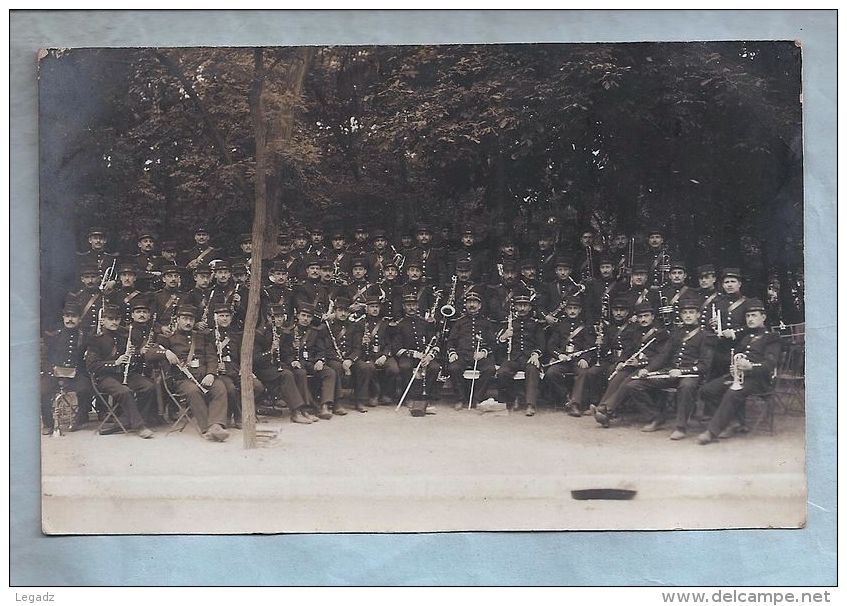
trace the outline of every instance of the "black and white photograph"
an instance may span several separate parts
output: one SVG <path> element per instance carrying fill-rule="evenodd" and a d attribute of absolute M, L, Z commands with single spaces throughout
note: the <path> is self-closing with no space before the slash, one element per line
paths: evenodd
<path fill-rule="evenodd" d="M 135 48 L 44 48 L 38 55 L 41 401 L 41 523 L 45 534 L 192 534 L 801 528 L 806 522 L 804 207 L 801 45 L 792 39 L 677 42 Z"/>

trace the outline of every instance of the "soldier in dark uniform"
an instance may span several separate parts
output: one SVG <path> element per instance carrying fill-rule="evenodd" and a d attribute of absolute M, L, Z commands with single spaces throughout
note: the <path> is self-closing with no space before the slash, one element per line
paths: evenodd
<path fill-rule="evenodd" d="M 232 257 L 229 261 L 234 265 L 241 262 L 245 267 L 250 265 L 252 257 L 252 234 L 246 232 L 239 235 L 239 252 Z"/>
<path fill-rule="evenodd" d="M 212 332 L 212 342 L 216 356 L 216 377 L 225 387 L 228 405 L 227 420 L 232 420 L 232 426 L 240 429 L 242 414 L 240 388 L 240 371 L 242 332 L 233 326 L 233 312 L 227 305 L 218 305 L 214 310 L 214 328 Z M 254 376 L 253 381 L 254 396 L 258 398 L 264 391 L 264 385 Z"/>
<path fill-rule="evenodd" d="M 599 277 L 591 281 L 588 291 L 588 306 L 585 314 L 589 320 L 600 319 L 609 322 L 611 315 L 611 300 L 616 297 L 618 293 L 624 291 L 625 287 L 617 279 L 615 275 L 615 264 L 609 256 L 599 255 L 598 262 Z"/>
<path fill-rule="evenodd" d="M 318 314 L 316 321 L 320 321 L 320 316 L 328 311 L 329 303 L 329 287 L 321 282 L 321 263 L 318 258 L 309 255 L 304 258 L 303 263 L 306 270 L 306 279 L 294 288 L 294 309 L 299 310 L 306 306 L 311 306 L 311 309 L 316 310 Z"/>
<path fill-rule="evenodd" d="M 130 323 L 132 306 L 135 299 L 139 297 L 144 298 L 142 290 L 136 286 L 137 270 L 134 264 L 122 263 L 119 267 L 118 272 L 118 276 L 120 283 L 120 287 L 108 294 L 106 302 L 111 305 L 114 305 L 122 309 L 122 325 L 126 326 Z"/>
<path fill-rule="evenodd" d="M 298 263 L 298 259 L 292 251 L 292 244 L 289 236 L 282 234 L 277 237 L 278 250 L 277 254 L 271 259 L 271 266 L 278 263 L 285 266 L 292 287 L 298 279 L 298 274 L 299 270 Z"/>
<path fill-rule="evenodd" d="M 456 311 L 456 317 L 466 314 L 464 306 L 466 296 L 471 292 L 476 292 L 478 295 L 481 288 L 481 284 L 476 284 L 471 280 L 475 274 L 470 261 L 461 258 L 456 265 L 456 276 L 457 280 L 452 304 Z M 450 294 L 448 291 L 447 296 L 449 301 Z"/>
<path fill-rule="evenodd" d="M 563 313 L 567 298 L 578 296 L 584 309 L 585 307 L 585 287 L 574 280 L 571 275 L 572 263 L 568 257 L 558 256 L 554 263 L 554 271 L 556 279 L 545 286 L 538 298 L 538 308 L 545 321 L 551 325 L 556 323 Z"/>
<path fill-rule="evenodd" d="M 402 313 L 402 304 L 403 288 L 399 278 L 399 267 L 392 261 L 390 261 L 383 266 L 383 278 L 381 282 L 376 282 L 380 290 L 380 295 L 384 294 L 384 300 L 382 301 L 381 312 L 383 317 L 391 319 L 401 317 Z"/>
<path fill-rule="evenodd" d="M 659 303 L 659 299 L 658 292 L 650 288 L 648 281 L 649 279 L 649 270 L 647 265 L 641 262 L 637 262 L 633 264 L 631 279 L 631 286 L 622 296 L 626 297 L 630 308 L 633 309 L 637 306 L 645 303 L 649 304 L 654 311 L 654 315 L 658 313 Z"/>
<path fill-rule="evenodd" d="M 391 326 L 388 317 L 381 317 L 381 304 L 379 298 L 371 297 L 366 300 L 366 314 L 361 330 L 350 338 L 354 346 L 358 343 L 359 351 L 353 367 L 356 401 L 372 407 L 379 401 L 384 404 L 392 403 L 396 395 L 399 370 L 396 360 L 392 356 Z"/>
<path fill-rule="evenodd" d="M 364 259 L 366 264 L 368 281 L 375 284 L 383 275 L 385 266 L 390 263 L 394 262 L 395 254 L 389 246 L 386 231 L 383 229 L 375 229 L 373 233 L 373 248 Z"/>
<path fill-rule="evenodd" d="M 770 389 L 773 375 L 778 363 L 781 348 L 780 337 L 765 326 L 767 317 L 763 303 L 757 299 L 750 299 L 747 303 L 745 314 L 747 330 L 735 350 L 737 358 L 734 362 L 735 371 L 740 376 L 743 372 L 743 381 L 735 380 L 731 374 L 713 380 L 705 384 L 700 390 L 699 397 L 712 410 L 717 404 L 717 409 L 709 424 L 708 429 L 697 438 L 698 444 L 707 444 L 719 437 L 724 438 L 731 436 L 738 417 L 743 415 L 744 404 L 748 395 L 762 393 Z M 729 388 L 728 383 L 740 384 L 740 389 Z"/>
<path fill-rule="evenodd" d="M 163 288 L 156 292 L 153 297 L 153 311 L 156 315 L 158 325 L 156 330 L 168 337 L 176 331 L 176 311 L 180 305 L 188 302 L 190 295 L 180 290 L 180 267 L 173 265 L 163 266 L 162 276 Z"/>
<path fill-rule="evenodd" d="M 738 345 L 747 332 L 746 315 L 750 302 L 748 298 L 742 294 L 742 276 L 739 268 L 729 267 L 723 270 L 722 284 L 723 294 L 716 299 L 716 312 L 720 314 L 721 322 L 721 329 L 716 348 L 716 358 L 712 368 L 712 378 L 725 374 L 729 367 L 729 353 L 732 348 L 738 349 Z M 717 317 L 711 319 L 710 325 L 717 333 Z"/>
<path fill-rule="evenodd" d="M 211 319 L 211 298 L 213 293 L 211 269 L 208 266 L 202 265 L 197 267 L 193 270 L 194 288 L 188 291 L 185 303 L 196 308 L 198 315 L 196 329 L 202 331 L 208 330 L 208 325 Z"/>
<path fill-rule="evenodd" d="M 537 277 L 537 269 L 536 262 L 532 259 L 524 259 L 520 265 L 520 282 L 529 293 L 534 305 L 542 290 L 542 283 Z"/>
<path fill-rule="evenodd" d="M 464 296 L 464 306 L 466 313 L 454 322 L 446 342 L 448 366 L 448 372 L 455 390 L 460 398 L 454 406 L 457 411 L 468 405 L 470 384 L 463 378 L 464 371 L 476 367 L 480 377 L 475 381 L 471 407 L 475 407 L 485 396 L 495 371 L 494 356 L 496 342 L 492 323 L 481 315 L 482 300 L 478 293 L 472 290 Z"/>
<path fill-rule="evenodd" d="M 213 307 L 226 306 L 233 307 L 233 300 L 236 290 L 236 286 L 235 282 L 232 278 L 232 271 L 230 263 L 225 260 L 219 260 L 212 268 L 213 272 L 214 282 L 213 291 L 211 295 L 211 300 Z"/>
<path fill-rule="evenodd" d="M 353 242 L 349 245 L 348 250 L 352 257 L 363 257 L 369 253 L 370 235 L 368 227 L 364 223 L 360 223 L 355 225 L 353 235 Z"/>
<path fill-rule="evenodd" d="M 601 252 L 596 247 L 594 240 L 595 234 L 592 229 L 584 229 L 580 235 L 579 245 L 574 253 L 575 265 L 575 273 L 579 281 L 587 283 L 597 277 L 598 271 L 598 258 Z"/>
<path fill-rule="evenodd" d="M 61 386 L 66 392 L 76 392 L 79 406 L 72 428 L 82 427 L 87 420 L 92 395 L 84 357 L 89 338 L 80 326 L 81 310 L 75 302 L 67 302 L 62 311 L 63 326 L 57 331 L 46 335 L 47 357 L 47 368 L 45 373 L 44 390 L 41 409 L 44 435 L 52 432 L 54 428 L 52 404 L 54 396 Z"/>
<path fill-rule="evenodd" d="M 65 303 L 75 303 L 80 309 L 80 327 L 86 334 L 94 334 L 98 329 L 100 312 L 104 304 L 103 295 L 99 288 L 101 275 L 96 265 L 92 263 L 80 267 L 80 273 L 81 289 L 69 292 L 65 299 Z"/>
<path fill-rule="evenodd" d="M 195 230 L 194 237 L 195 245 L 187 250 L 183 251 L 179 260 L 179 264 L 192 271 L 198 267 L 207 265 L 216 258 L 218 251 L 215 247 L 210 244 L 210 236 L 208 230 L 203 226 L 198 226 Z"/>
<path fill-rule="evenodd" d="M 697 271 L 699 287 L 695 290 L 702 300 L 700 311 L 700 325 L 706 330 L 714 331 L 709 325 L 713 316 L 712 309 L 718 309 L 716 305 L 720 292 L 716 287 L 716 273 L 714 265 L 710 264 L 705 264 L 697 267 Z"/>
<path fill-rule="evenodd" d="M 270 310 L 271 323 L 266 329 L 257 331 L 254 350 L 254 372 L 259 381 L 269 390 L 274 390 L 285 403 L 290 412 L 290 421 L 294 423 L 309 424 L 313 422 L 302 410 L 307 403 L 297 386 L 291 366 L 293 349 L 291 345 L 291 330 L 285 327 L 287 308 L 283 305 L 271 305 Z"/>
<path fill-rule="evenodd" d="M 598 348 L 587 358 L 588 366 L 578 364 L 575 370 L 574 383 L 566 409 L 571 416 L 584 415 L 589 396 L 596 402 L 606 387 L 605 382 L 611 367 L 623 360 L 622 355 L 630 339 L 630 335 L 637 331 L 637 325 L 630 321 L 630 308 L 626 299 L 620 296 L 612 301 L 611 306 L 612 322 L 603 322 L 601 329 L 598 333 L 599 321 L 591 325 L 591 345 Z M 591 405 L 592 412 L 595 407 Z"/>
<path fill-rule="evenodd" d="M 293 233 L 293 248 L 290 254 L 294 260 L 290 269 L 290 273 L 294 281 L 299 282 L 307 279 L 307 269 L 305 263 L 309 241 L 309 235 L 308 231 L 302 228 L 296 228 Z"/>
<path fill-rule="evenodd" d="M 686 276 L 686 271 L 684 263 L 677 261 L 671 261 L 668 276 L 668 282 L 659 291 L 660 306 L 659 315 L 666 328 L 670 329 L 674 326 L 681 325 L 679 303 L 682 298 L 696 297 L 696 291 L 685 284 Z"/>
<path fill-rule="evenodd" d="M 371 283 L 367 279 L 367 265 L 366 260 L 362 257 L 358 257 L 352 261 L 351 268 L 351 281 L 343 290 L 344 295 L 350 302 L 350 312 L 359 315 L 364 315 L 365 301 L 370 296 L 378 296 L 378 289 Z"/>
<path fill-rule="evenodd" d="M 405 386 L 409 384 L 415 369 L 422 360 L 421 371 L 424 379 L 415 379 L 410 396 L 410 411 L 413 416 L 422 416 L 428 412 L 433 413 L 434 409 L 432 405 L 440 366 L 436 360 L 439 350 L 435 340 L 436 330 L 434 324 L 423 319 L 418 313 L 418 298 L 410 293 L 403 297 L 404 316 L 395 326 L 393 332 L 393 344 L 391 348 L 395 355 L 399 370 L 400 385 Z"/>
<path fill-rule="evenodd" d="M 158 271 L 156 273 L 156 258 L 155 249 L 156 237 L 150 232 L 142 232 L 137 239 L 137 246 L 140 251 L 133 256 L 133 261 L 140 273 L 137 282 L 140 289 L 145 292 L 154 291 L 160 287 Z"/>
<path fill-rule="evenodd" d="M 426 283 L 437 288 L 441 287 L 447 278 L 446 255 L 445 250 L 432 245 L 432 233 L 428 225 L 422 224 L 417 229 L 417 246 L 408 253 L 406 266 L 411 261 L 418 263 Z"/>
<path fill-rule="evenodd" d="M 545 383 L 549 385 L 555 401 L 566 403 L 570 415 L 580 416 L 581 412 L 578 406 L 568 399 L 569 390 L 567 385 L 569 377 L 573 377 L 578 369 L 587 369 L 596 357 L 596 352 L 588 351 L 594 344 L 595 336 L 584 318 L 582 302 L 578 297 L 571 297 L 567 299 L 564 318 L 550 328 L 546 346 L 546 354 L 554 364 L 549 366 L 545 376 Z"/>
<path fill-rule="evenodd" d="M 434 304 L 434 287 L 423 280 L 422 266 L 416 259 L 407 259 L 405 266 L 407 277 L 406 283 L 402 287 L 402 301 L 405 301 L 405 297 L 409 295 L 415 295 L 418 305 L 418 310 L 426 317 L 432 321 L 435 317 L 429 317 L 431 311 Z M 443 296 L 440 301 L 444 301 Z"/>
<path fill-rule="evenodd" d="M 685 437 L 689 418 L 694 411 L 697 392 L 702 379 L 709 375 L 713 355 L 714 335 L 703 329 L 699 324 L 700 303 L 698 299 L 689 298 L 682 301 L 679 306 L 683 324 L 673 329 L 670 337 L 657 355 L 651 358 L 646 367 L 639 369 L 635 379 L 626 384 L 624 399 L 629 399 L 636 404 L 637 408 L 650 417 L 650 422 L 641 429 L 646 432 L 657 431 L 665 423 L 664 397 L 658 402 L 656 396 L 661 389 L 676 388 L 676 427 L 670 438 L 676 441 Z M 661 372 L 667 378 L 650 378 L 651 373 Z"/>
<path fill-rule="evenodd" d="M 176 391 L 185 397 L 204 438 L 211 441 L 225 441 L 229 436 L 227 429 L 227 392 L 223 382 L 217 378 L 217 366 L 218 362 L 214 344 L 204 333 L 194 331 L 195 321 L 198 312 L 195 307 L 186 305 L 179 308 L 177 314 L 177 332 L 169 337 L 161 335 L 157 338 L 160 347 L 146 351 L 146 357 L 152 361 L 167 360 L 172 366 L 171 372 L 174 378 Z"/>
<path fill-rule="evenodd" d="M 554 278 L 554 264 L 557 253 L 555 247 L 555 234 L 550 230 L 545 228 L 539 233 L 537 241 L 537 248 L 531 258 L 533 259 L 536 272 L 536 280 L 540 283 L 551 282 Z"/>
<path fill-rule="evenodd" d="M 153 270 L 160 275 L 163 270 L 168 267 L 179 267 L 179 262 L 177 256 L 177 248 L 176 243 L 172 240 L 165 240 L 161 243 L 159 256 L 153 257 Z M 186 277 L 185 272 L 181 269 L 180 276 L 183 287 L 186 283 Z"/>
<path fill-rule="evenodd" d="M 485 298 L 486 302 L 486 312 L 489 318 L 496 323 L 502 323 L 506 321 L 516 295 L 521 294 L 529 296 L 529 292 L 518 280 L 517 266 L 511 261 L 503 261 L 503 274 L 499 284 L 489 285 Z"/>
<path fill-rule="evenodd" d="M 294 290 L 288 281 L 289 275 L 289 270 L 286 262 L 277 260 L 273 262 L 269 274 L 269 285 L 262 290 L 263 317 L 270 317 L 271 306 L 282 306 L 285 322 L 289 319 L 293 318 Z"/>
<path fill-rule="evenodd" d="M 647 302 L 643 302 L 634 308 L 637 321 L 637 330 L 633 332 L 620 359 L 610 377 L 608 385 L 595 412 L 595 420 L 604 428 L 609 427 L 610 419 L 615 417 L 617 409 L 624 403 L 627 395 L 626 386 L 638 368 L 646 366 L 648 362 L 656 356 L 668 338 L 668 333 L 660 323 L 656 322 L 655 316 L 652 306 Z"/>
<path fill-rule="evenodd" d="M 345 377 L 352 377 L 352 369 L 355 357 L 358 353 L 352 343 L 357 331 L 361 328 L 358 324 L 350 321 L 350 300 L 343 296 L 338 296 L 334 301 L 335 308 L 334 317 L 327 319 L 324 323 L 327 338 L 329 342 L 325 356 L 326 364 L 335 371 L 336 379 L 333 413 L 339 416 L 347 415 L 347 410 L 340 402 L 342 394 L 342 388 Z M 357 402 L 357 410 L 365 413 L 364 407 L 360 410 Z"/>
<path fill-rule="evenodd" d="M 525 372 L 525 389 L 526 415 L 532 417 L 535 413 L 540 379 L 541 357 L 545 346 L 542 326 L 531 317 L 532 304 L 528 295 L 515 295 L 513 303 L 514 317 L 498 335 L 497 339 L 506 349 L 505 359 L 496 373 L 499 400 L 509 403 L 513 401 L 514 378 L 516 373 L 521 371 Z"/>
<path fill-rule="evenodd" d="M 342 231 L 338 230 L 331 234 L 331 249 L 327 255 L 333 266 L 334 283 L 335 282 L 342 286 L 344 282 L 349 282 L 352 267 L 353 255 L 347 250 L 346 243 L 346 239 Z"/>
<path fill-rule="evenodd" d="M 519 262 L 518 252 L 514 240 L 511 236 L 506 236 L 500 242 L 499 253 L 494 260 L 489 272 L 490 279 L 493 280 L 498 278 L 502 279 L 503 275 L 503 265 L 508 262 L 517 265 Z"/>
<path fill-rule="evenodd" d="M 85 252 L 77 252 L 77 267 L 84 267 L 96 266 L 101 277 L 108 270 L 116 266 L 117 255 L 106 251 L 105 246 L 107 242 L 107 238 L 104 230 L 99 227 L 93 227 L 88 230 L 87 239 L 89 247 Z M 106 288 L 114 286 L 114 284 L 106 284 Z M 111 281 L 114 282 L 114 275 Z"/>
<path fill-rule="evenodd" d="M 457 273 L 458 264 L 463 261 L 467 263 L 472 279 L 479 282 L 486 282 L 489 277 L 489 265 L 490 261 L 486 252 L 479 247 L 476 241 L 476 235 L 472 226 L 468 225 L 463 228 L 461 236 L 460 245 L 456 251 L 452 265 L 453 271 L 447 273 L 452 274 Z"/>
<path fill-rule="evenodd" d="M 144 328 L 144 323 L 133 322 L 131 336 L 128 329 L 120 326 L 122 311 L 119 307 L 108 305 L 104 307 L 101 320 L 102 334 L 93 337 L 86 348 L 85 359 L 87 370 L 96 382 L 100 391 L 107 396 L 112 396 L 117 407 L 120 411 L 120 421 L 128 431 L 137 431 L 139 436 L 146 439 L 154 436 L 153 432 L 147 427 L 145 418 L 151 416 L 154 393 L 154 383 L 149 377 L 149 367 L 145 361 L 147 334 L 135 327 Z M 100 431 L 101 436 L 122 431 L 119 424 L 104 424 Z M 127 341 L 129 337 L 133 345 L 127 354 Z"/>
<path fill-rule="evenodd" d="M 323 323 L 313 326 L 313 321 L 320 319 L 322 312 L 309 303 L 304 303 L 298 307 L 295 324 L 291 329 L 291 340 L 283 343 L 292 350 L 283 353 L 284 359 L 290 359 L 296 382 L 304 398 L 310 405 L 303 409 L 306 416 L 312 420 L 322 419 L 327 420 L 332 418 L 331 410 L 334 406 L 337 376 L 335 370 L 326 363 L 328 351 L 333 346 L 328 343 L 327 330 Z M 312 413 L 311 404 L 316 399 L 311 395 L 307 381 L 307 374 L 311 374 L 320 385 L 319 401 L 320 409 L 316 415 Z"/>
<path fill-rule="evenodd" d="M 310 231 L 310 243 L 307 249 L 307 253 L 312 254 L 322 261 L 330 258 L 330 251 L 327 247 L 324 240 L 324 231 L 322 227 L 318 225 L 313 227 Z"/>
<path fill-rule="evenodd" d="M 675 251 L 667 243 L 662 229 L 656 226 L 647 229 L 647 245 L 643 255 L 648 265 L 649 271 L 648 283 L 652 289 L 657 290 L 663 286 L 668 282 L 668 274 L 671 269 L 669 264 L 672 257 L 678 256 Z"/>

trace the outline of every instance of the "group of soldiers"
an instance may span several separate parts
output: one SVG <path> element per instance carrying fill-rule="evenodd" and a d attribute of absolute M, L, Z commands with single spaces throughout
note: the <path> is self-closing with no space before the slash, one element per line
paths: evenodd
<path fill-rule="evenodd" d="M 261 294 L 252 363 L 253 392 L 268 405 L 285 404 L 293 423 L 308 424 L 384 404 L 406 405 L 413 416 L 433 415 L 449 380 L 456 410 L 475 407 L 486 398 L 493 381 L 498 400 L 533 417 L 541 398 L 574 416 L 593 414 L 600 427 L 609 427 L 629 404 L 649 418 L 642 431 L 656 431 L 670 421 L 666 388 L 676 388 L 676 408 L 671 439 L 683 439 L 693 418 L 711 419 L 697 439 L 702 445 L 744 429 L 745 397 L 767 390 L 780 356 L 780 337 L 767 327 L 767 310 L 760 299 L 745 296 L 740 269 L 703 264 L 690 276 L 659 228 L 649 230 L 643 246 L 624 234 L 602 248 L 588 229 L 572 247 L 561 246 L 553 232 L 540 232 L 534 249 L 519 251 L 514 241 L 503 237 L 495 251 L 479 246 L 473 226 L 464 227 L 458 244 L 435 243 L 432 228 L 422 223 L 393 244 L 385 230 L 356 225 L 350 241 L 342 230 L 325 234 L 321 226 L 280 234 L 274 256 L 253 264 L 251 234 L 241 236 L 238 250 L 226 254 L 212 243 L 208 228 L 196 227 L 193 247 L 180 251 L 175 242 L 158 242 L 152 233 L 139 233 L 137 254 L 120 256 L 108 252 L 106 232 L 94 226 L 87 234 L 88 250 L 77 254 L 78 288 L 66 295 L 59 329 L 47 332 L 42 407 L 43 433 L 56 430 L 56 393 L 76 393 L 79 406 L 69 424 L 78 429 L 88 421 L 93 391 L 113 402 L 116 414 L 98 427 L 101 434 L 129 431 L 150 439 L 163 414 L 161 380 L 184 401 L 206 440 L 224 441 L 241 420 L 241 349 L 250 282 L 258 266 Z M 345 386 L 353 392 L 345 407 L 342 396 Z"/>

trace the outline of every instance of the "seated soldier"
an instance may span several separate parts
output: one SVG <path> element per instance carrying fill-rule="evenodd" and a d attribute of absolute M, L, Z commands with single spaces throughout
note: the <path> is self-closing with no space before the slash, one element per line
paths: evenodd
<path fill-rule="evenodd" d="M 455 405 L 455 410 L 460 410 L 466 406 L 474 407 L 485 397 L 490 382 L 494 375 L 495 369 L 493 352 L 496 346 L 492 324 L 480 312 L 482 304 L 479 294 L 473 290 L 464 296 L 464 308 L 467 313 L 455 321 L 447 339 L 448 363 L 448 371 L 453 385 L 460 399 Z M 473 399 L 469 391 L 470 385 L 464 378 L 464 372 L 469 369 L 475 369 L 479 374 L 474 383 Z"/>
<path fill-rule="evenodd" d="M 438 353 L 436 342 L 436 329 L 433 323 L 427 321 L 418 315 L 418 297 L 410 293 L 403 296 L 404 316 L 394 327 L 392 350 L 395 354 L 399 370 L 401 384 L 405 385 L 408 393 L 410 413 L 414 416 L 422 416 L 436 413 L 432 403 L 440 366 L 435 360 Z M 416 376 L 415 370 L 418 369 L 421 376 Z"/>
<path fill-rule="evenodd" d="M 333 413 L 339 416 L 347 415 L 347 410 L 340 402 L 344 377 L 351 377 L 356 353 L 351 340 L 354 336 L 357 325 L 349 320 L 350 314 L 350 300 L 342 295 L 334 300 L 335 311 L 333 319 L 326 320 L 322 328 L 326 328 L 326 335 L 329 341 L 329 346 L 325 353 L 325 363 L 335 371 L 336 377 Z M 357 411 L 366 412 L 365 408 L 357 405 Z"/>
<path fill-rule="evenodd" d="M 144 363 L 140 340 L 128 332 L 140 324 L 134 323 L 128 330 L 120 327 L 122 312 L 120 307 L 108 305 L 104 307 L 101 319 L 101 334 L 91 338 L 85 354 L 86 366 L 101 392 L 106 396 L 112 396 L 119 413 L 120 423 L 104 424 L 100 431 L 101 436 L 121 432 L 121 423 L 128 431 L 137 431 L 140 438 L 151 438 L 155 434 L 145 425 L 145 417 L 150 415 L 154 394 L 154 383 L 144 373 Z M 128 347 L 128 340 L 137 345 Z M 139 316 L 135 310 L 134 315 Z"/>
<path fill-rule="evenodd" d="M 641 431 L 650 432 L 658 430 L 665 423 L 664 398 L 656 399 L 662 389 L 676 388 L 676 428 L 670 438 L 676 441 L 685 437 L 689 418 L 694 410 L 696 394 L 702 378 L 709 376 L 715 337 L 699 325 L 699 299 L 688 298 L 679 303 L 680 316 L 683 324 L 675 329 L 658 354 L 650 359 L 646 367 L 639 369 L 634 380 L 626 384 L 624 397 L 632 400 L 642 412 L 648 413 L 650 420 L 649 424 L 643 427 Z"/>
<path fill-rule="evenodd" d="M 192 306 L 183 305 L 177 309 L 177 331 L 169 337 L 160 334 L 158 339 L 159 347 L 148 350 L 145 356 L 152 361 L 157 360 L 167 360 L 172 366 L 171 372 L 177 393 L 184 396 L 199 427 L 204 438 L 211 441 L 225 441 L 229 436 L 227 429 L 227 393 L 225 385 L 217 377 L 217 358 L 214 345 L 205 334 L 194 330 L 198 310 Z"/>
<path fill-rule="evenodd" d="M 713 409 L 719 403 L 716 411 L 709 424 L 708 429 L 697 438 L 698 443 L 702 445 L 710 443 L 719 438 L 730 438 L 736 429 L 743 429 L 743 424 L 737 420 L 743 415 L 743 409 L 747 396 L 763 393 L 770 389 L 773 374 L 778 363 L 781 347 L 779 336 L 766 327 L 765 322 L 767 317 L 763 303 L 758 299 L 749 299 L 745 316 L 747 329 L 737 348 L 733 352 L 730 364 L 730 373 L 706 383 L 700 390 L 699 397 L 708 406 Z"/>
<path fill-rule="evenodd" d="M 572 401 L 568 402 L 568 378 L 580 370 L 587 369 L 596 357 L 592 348 L 595 338 L 590 326 L 586 324 L 582 314 L 582 299 L 576 296 L 571 296 L 566 301 L 565 316 L 549 329 L 546 351 L 551 360 L 546 372 L 545 381 L 550 387 L 556 402 L 566 402 L 568 407 L 567 412 L 572 416 L 582 416 L 579 406 Z"/>
<path fill-rule="evenodd" d="M 525 373 L 525 388 L 526 416 L 535 416 L 540 378 L 540 359 L 544 345 L 543 328 L 537 321 L 530 317 L 532 306 L 529 296 L 518 295 L 513 298 L 515 315 L 507 320 L 507 326 L 497 337 L 498 341 L 506 345 L 506 358 L 496 373 L 498 388 L 498 400 L 509 403 L 514 400 L 513 391 L 515 374 L 521 371 Z"/>
<path fill-rule="evenodd" d="M 312 322 L 321 316 L 322 311 L 308 304 L 302 304 L 297 313 L 295 325 L 291 329 L 291 340 L 285 344 L 288 351 L 284 351 L 284 357 L 291 360 L 290 365 L 293 370 L 296 383 L 304 400 L 310 404 L 302 410 L 312 422 L 319 419 L 328 420 L 332 418 L 331 410 L 334 406 L 337 376 L 335 370 L 326 363 L 328 350 L 333 346 L 327 344 L 326 327 L 320 324 L 316 328 Z M 307 378 L 310 373 L 320 385 L 320 391 L 318 395 L 321 409 L 314 415 L 312 404 L 315 400 L 310 391 Z"/>
<path fill-rule="evenodd" d="M 375 407 L 377 403 L 388 404 L 396 402 L 399 371 L 398 363 L 392 356 L 391 348 L 392 344 L 391 333 L 392 328 L 388 317 L 382 317 L 382 305 L 378 297 L 369 297 L 366 301 L 366 314 L 361 331 L 361 340 L 359 353 L 353 367 L 354 382 L 356 386 L 354 392 L 357 402 L 361 402 L 370 407 Z"/>

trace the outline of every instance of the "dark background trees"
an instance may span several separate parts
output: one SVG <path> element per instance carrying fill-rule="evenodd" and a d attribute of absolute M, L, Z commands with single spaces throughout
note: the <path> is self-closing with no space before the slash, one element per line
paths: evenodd
<path fill-rule="evenodd" d="M 792 42 L 738 42 L 708 43 L 544 44 L 315 48 L 300 100 L 294 106 L 285 95 L 299 49 L 266 48 L 266 98 L 270 134 L 293 113 L 291 139 L 271 149 L 269 238 L 279 226 L 315 222 L 348 227 L 352 216 L 396 230 L 426 216 L 452 223 L 469 219 L 488 232 L 509 231 L 532 240 L 538 226 L 553 217 L 566 244 L 589 222 L 606 231 L 640 232 L 649 222 L 663 225 L 691 267 L 708 259 L 720 265 L 741 265 L 763 284 L 771 268 L 784 279 L 788 271 L 802 272 L 802 159 L 800 51 Z M 111 248 L 131 252 L 141 228 L 190 244 L 190 226 L 202 219 L 218 232 L 219 242 L 230 243 L 252 223 L 255 152 L 248 97 L 252 74 L 253 49 L 194 48 L 190 49 L 83 49 L 51 52 L 40 64 L 41 214 L 45 313 L 72 279 L 72 249 L 84 247 L 84 232 L 93 222 L 109 227 Z"/>

